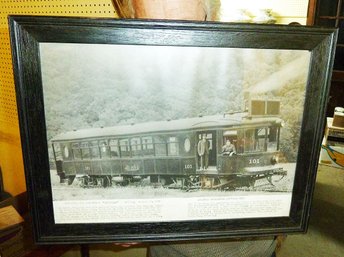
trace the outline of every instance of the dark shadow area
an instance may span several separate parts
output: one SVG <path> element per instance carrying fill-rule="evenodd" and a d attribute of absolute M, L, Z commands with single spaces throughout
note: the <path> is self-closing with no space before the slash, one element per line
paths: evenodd
<path fill-rule="evenodd" d="M 344 239 L 343 235 L 344 227 L 344 188 L 339 187 L 337 186 L 320 183 L 317 183 L 315 189 L 311 213 L 310 222 L 310 227 L 318 231 L 336 241 L 339 243 L 344 245 Z"/>

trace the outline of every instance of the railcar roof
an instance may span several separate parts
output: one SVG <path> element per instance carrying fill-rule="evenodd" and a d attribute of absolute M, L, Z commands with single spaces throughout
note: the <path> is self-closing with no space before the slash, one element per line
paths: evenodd
<path fill-rule="evenodd" d="M 57 135 L 51 141 L 79 140 L 77 139 L 104 137 L 151 133 L 176 131 L 183 130 L 199 130 L 211 128 L 228 126 L 230 127 L 234 127 L 238 125 L 242 125 L 265 124 L 271 122 L 278 122 L 282 120 L 276 117 L 256 117 L 251 119 L 247 117 L 247 113 L 237 113 L 233 114 L 205 116 L 189 118 L 175 120 L 155 121 L 126 125 L 120 125 L 111 127 L 93 128 L 83 129 L 71 131 Z"/>

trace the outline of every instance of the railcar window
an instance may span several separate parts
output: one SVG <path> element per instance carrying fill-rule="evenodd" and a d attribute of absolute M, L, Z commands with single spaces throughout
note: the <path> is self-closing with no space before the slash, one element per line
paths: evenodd
<path fill-rule="evenodd" d="M 252 107 L 251 105 L 251 114 L 254 115 L 264 115 L 266 111 L 266 102 L 261 100 L 252 100 L 251 103 Z"/>
<path fill-rule="evenodd" d="M 269 142 L 273 142 L 277 141 L 277 136 L 278 128 L 276 127 L 269 127 L 268 138 L 269 136 Z"/>
<path fill-rule="evenodd" d="M 156 156 L 165 156 L 167 155 L 166 142 L 166 138 L 165 138 L 162 136 L 156 136 L 158 137 L 154 137 L 154 141 L 155 151 Z"/>
<path fill-rule="evenodd" d="M 246 141 L 245 143 L 245 131 L 243 130 L 238 130 L 236 148 L 237 153 L 244 153 L 245 145 Z"/>
<path fill-rule="evenodd" d="M 62 160 L 63 158 L 60 145 L 61 144 L 55 143 L 53 144 L 52 145 L 53 149 L 56 162 L 58 160 Z M 62 148 L 63 150 L 63 145 Z"/>
<path fill-rule="evenodd" d="M 98 141 L 91 141 L 89 144 L 91 156 L 91 158 L 95 159 L 100 158 L 100 149 L 98 143 Z"/>
<path fill-rule="evenodd" d="M 100 140 L 99 143 L 100 158 L 109 158 L 110 156 L 109 146 L 107 140 Z"/>
<path fill-rule="evenodd" d="M 72 146 L 73 155 L 74 159 L 81 159 L 81 150 L 79 146 L 79 143 L 73 143 Z"/>
<path fill-rule="evenodd" d="M 153 138 L 151 137 L 142 137 L 142 146 L 143 154 L 146 155 L 154 155 L 154 153 Z"/>
<path fill-rule="evenodd" d="M 243 132 L 242 131 L 239 135 L 238 142 L 238 152 L 241 152 L 242 144 L 244 147 L 244 152 L 268 151 L 276 151 L 278 147 L 278 128 L 274 127 L 262 127 L 260 128 L 252 129 L 248 129 Z"/>
<path fill-rule="evenodd" d="M 109 140 L 110 153 L 110 157 L 118 157 L 119 155 L 119 153 L 118 140 L 114 139 L 110 139 L 112 140 Z"/>
<path fill-rule="evenodd" d="M 244 152 L 250 152 L 254 151 L 254 140 L 255 142 L 254 135 L 254 130 L 245 130 L 244 135 Z"/>
<path fill-rule="evenodd" d="M 253 129 L 245 130 L 245 137 L 244 135 L 245 146 L 244 151 L 246 152 L 250 152 L 263 151 L 264 149 L 264 143 L 261 139 L 260 137 L 264 137 L 263 132 L 264 134 L 264 130 L 261 130 L 260 128 L 258 129 Z"/>
<path fill-rule="evenodd" d="M 89 143 L 87 142 L 82 142 L 81 141 L 80 146 L 81 151 L 82 159 L 90 159 L 91 155 L 90 149 L 89 147 Z"/>
<path fill-rule="evenodd" d="M 278 140 L 279 128 L 277 127 L 269 127 L 268 130 L 268 138 L 267 151 L 277 151 L 278 149 Z"/>
<path fill-rule="evenodd" d="M 178 155 L 179 153 L 179 146 L 177 137 L 169 137 L 168 144 L 168 155 Z"/>
<path fill-rule="evenodd" d="M 256 129 L 255 134 L 255 145 L 256 143 L 255 150 L 258 151 L 266 151 L 267 132 L 267 128 L 258 128 L 260 129 Z"/>
<path fill-rule="evenodd" d="M 153 149 L 153 141 L 152 137 L 142 137 L 142 144 L 143 150 Z"/>
<path fill-rule="evenodd" d="M 122 139 L 118 141 L 120 142 L 119 143 L 121 156 L 126 157 L 130 156 L 130 151 L 129 140 L 127 139 Z"/>
<path fill-rule="evenodd" d="M 68 146 L 66 145 L 63 146 L 64 152 L 63 150 L 64 157 L 68 159 L 70 156 L 70 151 Z"/>
<path fill-rule="evenodd" d="M 243 153 L 243 145 L 240 144 L 238 140 L 238 131 L 236 130 L 227 130 L 229 131 L 224 131 L 223 136 L 223 145 L 221 150 L 223 151 L 225 149 L 224 147 L 228 139 L 233 144 L 235 148 L 235 152 L 238 153 Z M 240 132 L 239 133 L 240 135 Z"/>
<path fill-rule="evenodd" d="M 135 138 L 131 138 L 130 140 L 130 144 L 133 157 L 134 156 L 142 155 L 141 154 L 141 141 L 139 137 Z"/>
<path fill-rule="evenodd" d="M 267 104 L 267 115 L 279 115 L 280 111 L 280 101 L 268 101 Z"/>
<path fill-rule="evenodd" d="M 184 143 L 184 149 L 186 153 L 190 152 L 191 148 L 191 142 L 189 138 L 187 138 L 189 137 L 185 138 Z"/>

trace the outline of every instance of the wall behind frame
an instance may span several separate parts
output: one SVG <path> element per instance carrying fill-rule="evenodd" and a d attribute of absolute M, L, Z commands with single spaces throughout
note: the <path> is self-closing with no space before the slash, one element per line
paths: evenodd
<path fill-rule="evenodd" d="M 117 16 L 113 7 L 111 0 L 0 0 L 0 164 L 3 173 L 5 189 L 14 196 L 26 190 L 20 140 L 16 100 L 13 75 L 8 23 L 7 17 L 11 14 L 24 15 L 55 16 L 73 16 L 115 18 Z M 247 9 L 272 7 L 277 14 L 277 23 L 288 23 L 296 21 L 302 24 L 306 22 L 308 0 L 262 0 L 258 1 L 250 0 L 244 0 L 239 2 L 234 0 L 222 0 L 227 8 L 239 8 Z M 227 16 L 223 13 L 224 18 Z"/>
<path fill-rule="evenodd" d="M 26 190 L 19 130 L 18 118 L 12 66 L 12 62 L 9 33 L 7 16 L 12 14 L 21 15 L 60 16 L 69 16 L 100 17 L 113 18 L 117 16 L 113 7 L 111 0 L 0 0 L 0 165 L 2 170 L 5 190 L 12 195 L 18 195 Z"/>

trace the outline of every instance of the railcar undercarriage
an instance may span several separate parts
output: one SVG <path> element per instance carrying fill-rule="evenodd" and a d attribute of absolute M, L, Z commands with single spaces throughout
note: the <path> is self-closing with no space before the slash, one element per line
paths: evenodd
<path fill-rule="evenodd" d="M 225 174 L 205 174 L 183 175 L 148 175 L 144 176 L 138 175 L 119 175 L 113 176 L 109 175 L 99 176 L 86 175 L 70 176 L 66 176 L 60 181 L 70 185 L 75 181 L 82 187 L 99 187 L 122 186 L 127 186 L 131 185 L 140 186 L 145 186 L 162 187 L 174 189 L 179 189 L 188 191 L 193 190 L 207 189 L 212 190 L 233 190 L 246 187 L 254 190 L 256 181 L 266 179 L 271 186 L 274 186 L 274 182 L 277 182 L 281 180 L 287 175 L 287 171 L 282 168 L 263 169 L 254 170 L 252 169 L 246 171 L 245 173 Z"/>

